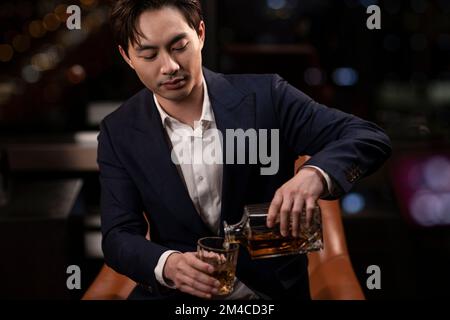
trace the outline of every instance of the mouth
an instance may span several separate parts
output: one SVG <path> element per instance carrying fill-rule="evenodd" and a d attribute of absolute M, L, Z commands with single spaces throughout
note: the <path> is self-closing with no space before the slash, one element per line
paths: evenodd
<path fill-rule="evenodd" d="M 184 78 L 186 77 L 176 77 L 176 78 L 166 81 L 163 82 L 162 85 L 174 85 L 186 79 Z"/>
<path fill-rule="evenodd" d="M 176 77 L 170 80 L 166 81 L 165 81 L 160 85 L 167 90 L 175 90 L 179 89 L 185 85 L 186 83 L 186 77 L 182 76 L 178 77 Z"/>

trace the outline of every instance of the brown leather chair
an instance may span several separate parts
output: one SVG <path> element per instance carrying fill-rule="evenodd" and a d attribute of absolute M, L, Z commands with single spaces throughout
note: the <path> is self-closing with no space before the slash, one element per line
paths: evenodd
<path fill-rule="evenodd" d="M 340 204 L 339 200 L 329 201 L 319 200 L 318 203 L 322 212 L 322 220 L 324 249 L 316 252 L 312 252 L 308 254 L 308 269 L 310 284 L 310 292 L 312 300 L 365 300 L 364 294 L 354 272 L 348 251 L 341 213 Z M 303 156 L 298 159 L 295 164 L 296 169 L 308 160 L 309 156 Z"/>
<path fill-rule="evenodd" d="M 317 252 L 309 253 L 309 265 L 308 270 L 309 274 L 311 298 L 314 300 L 361 300 L 365 299 L 363 292 L 353 269 L 348 252 L 344 230 L 341 215 L 340 205 L 338 200 L 330 201 L 319 200 L 318 204 L 321 208 L 322 214 L 324 249 Z M 126 299 L 136 285 L 135 282 L 123 275 L 117 273 L 105 264 L 94 281 L 81 299 L 88 300 L 121 299 Z M 307 159 L 302 157 L 296 164 L 297 167 Z"/>
<path fill-rule="evenodd" d="M 83 296 L 81 300 L 125 300 L 137 284 L 134 281 L 123 275 L 118 273 L 105 264 L 104 264 L 99 273 L 93 282 L 89 287 Z"/>
<path fill-rule="evenodd" d="M 320 200 L 318 203 L 322 211 L 323 231 L 324 249 L 316 252 L 309 253 L 308 256 L 309 263 L 308 268 L 310 284 L 310 291 L 312 299 L 317 300 L 365 300 L 364 294 L 354 272 L 347 248 L 339 201 L 324 201 Z"/>

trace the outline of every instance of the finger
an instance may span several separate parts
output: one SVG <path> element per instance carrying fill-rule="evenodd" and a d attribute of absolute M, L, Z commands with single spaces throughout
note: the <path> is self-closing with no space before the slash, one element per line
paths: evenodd
<path fill-rule="evenodd" d="M 186 284 L 184 284 L 179 287 L 180 292 L 181 291 L 195 296 L 201 297 L 199 298 L 211 299 L 212 295 L 210 293 L 206 293 L 202 291 L 200 291 Z"/>
<path fill-rule="evenodd" d="M 316 201 L 315 199 L 310 197 L 306 201 L 306 228 L 310 228 L 311 224 L 312 217 L 314 209 L 316 205 Z"/>
<path fill-rule="evenodd" d="M 270 205 L 267 218 L 267 227 L 272 228 L 274 225 L 276 220 L 279 215 L 280 209 L 282 202 L 282 198 L 278 191 L 276 192 L 274 197 Z"/>
<path fill-rule="evenodd" d="M 283 198 L 283 201 L 280 212 L 280 231 L 282 236 L 285 237 L 289 234 L 290 218 L 291 211 L 292 207 L 292 200 L 288 197 L 287 196 Z"/>
<path fill-rule="evenodd" d="M 202 249 L 201 254 L 201 256 L 197 258 L 205 262 L 214 261 L 219 261 L 219 254 L 211 251 L 207 251 L 206 249 Z"/>
<path fill-rule="evenodd" d="M 210 286 L 219 287 L 220 283 L 218 280 L 211 276 L 211 274 L 214 270 L 214 266 L 208 263 L 204 262 L 194 256 L 194 255 L 187 258 L 186 261 L 186 265 L 184 269 L 184 272 L 193 278 L 205 284 Z M 202 267 L 206 264 L 206 270 Z M 208 271 L 213 270 L 210 272 Z"/>
<path fill-rule="evenodd" d="M 201 271 L 201 272 L 210 274 L 214 271 L 214 267 L 210 264 L 201 260 L 197 257 L 195 253 L 187 253 L 186 256 L 186 261 L 189 265 L 197 270 Z"/>
<path fill-rule="evenodd" d="M 193 284 L 192 280 L 185 280 L 188 279 L 193 279 L 193 281 L 197 282 L 201 285 L 210 287 L 218 289 L 220 286 L 220 282 L 216 279 L 204 273 L 199 271 L 187 264 L 182 264 L 180 267 L 176 276 L 176 283 L 178 288 L 180 284 L 185 284 L 193 286 Z"/>
<path fill-rule="evenodd" d="M 218 288 L 214 286 L 206 284 L 198 279 L 202 276 L 195 274 L 194 273 L 194 277 L 189 277 L 191 276 L 184 274 L 182 274 L 178 276 L 178 280 L 180 284 L 180 286 L 186 286 L 186 285 L 198 291 L 208 294 L 215 294 L 218 292 Z M 213 284 L 216 280 L 218 282 L 217 280 L 213 279 Z"/>
<path fill-rule="evenodd" d="M 292 231 L 292 235 L 293 237 L 297 237 L 299 236 L 300 226 L 300 217 L 302 213 L 304 202 L 303 198 L 299 198 L 297 197 L 294 202 L 292 209 L 291 215 Z"/>

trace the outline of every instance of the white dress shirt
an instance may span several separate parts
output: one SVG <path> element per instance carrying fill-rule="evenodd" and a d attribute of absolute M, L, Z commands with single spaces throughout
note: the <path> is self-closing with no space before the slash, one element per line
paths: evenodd
<path fill-rule="evenodd" d="M 207 89 L 206 82 L 203 78 L 203 85 L 204 91 L 201 117 L 199 121 L 195 121 L 194 128 L 181 122 L 167 114 L 157 100 L 155 94 L 153 97 L 164 127 L 172 145 L 172 159 L 176 161 L 178 170 L 187 189 L 194 206 L 201 218 L 214 234 L 219 235 L 223 168 L 222 159 L 222 147 L 220 143 L 216 144 L 214 157 L 221 161 L 202 161 L 203 153 L 202 151 L 213 143 L 220 141 L 217 135 L 217 128 Z M 254 299 L 259 297 L 253 291 L 236 278 L 235 289 L 226 299 Z M 169 250 L 161 255 L 154 270 L 156 278 L 160 284 L 175 289 L 175 285 L 166 282 L 163 276 L 164 265 L 169 255 L 179 251 Z M 319 168 L 315 167 L 323 174 L 328 186 L 328 190 L 331 190 L 331 181 L 327 174 Z M 198 148 L 199 144 L 204 148 Z"/>
<path fill-rule="evenodd" d="M 204 222 L 215 234 L 219 235 L 221 202 L 223 165 L 222 162 L 222 148 L 215 148 L 214 158 L 220 159 L 220 161 L 202 161 L 203 154 L 202 151 L 215 142 L 219 142 L 216 146 L 220 146 L 220 141 L 217 132 L 217 128 L 208 93 L 206 82 L 203 78 L 204 93 L 203 98 L 202 113 L 199 121 L 195 121 L 194 128 L 179 121 L 167 114 L 154 95 L 154 100 L 161 118 L 163 125 L 172 144 L 173 149 L 177 151 L 171 154 L 177 156 L 178 168 L 195 208 Z M 236 279 L 234 291 L 224 299 L 254 299 L 258 296 L 240 281 Z M 168 284 L 163 277 L 163 271 L 165 263 L 169 255 L 178 251 L 168 250 L 162 254 L 154 271 L 157 280 L 163 285 L 171 288 L 175 288 L 173 284 Z M 194 147 L 200 144 L 204 148 Z M 187 159 L 191 161 L 182 161 Z"/>

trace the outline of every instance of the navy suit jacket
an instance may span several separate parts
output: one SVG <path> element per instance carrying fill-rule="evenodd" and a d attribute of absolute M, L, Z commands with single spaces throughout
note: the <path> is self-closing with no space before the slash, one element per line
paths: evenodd
<path fill-rule="evenodd" d="M 155 278 L 154 270 L 161 255 L 165 250 L 195 251 L 198 238 L 213 235 L 197 213 L 175 165 L 170 158 L 170 146 L 166 139 L 160 116 L 154 103 L 151 90 L 143 89 L 102 121 L 98 138 L 98 164 L 100 169 L 102 225 L 102 246 L 106 263 L 114 269 L 139 283 L 153 298 L 178 297 L 184 296 L 180 292 L 162 287 Z M 276 190 L 294 175 L 294 161 L 301 155 L 310 155 L 311 159 L 307 163 L 321 168 L 330 175 L 337 187 L 331 199 L 349 191 L 357 180 L 371 173 L 381 166 L 391 152 L 389 139 L 379 127 L 372 123 L 320 104 L 289 84 L 278 75 L 225 75 L 203 69 L 217 126 L 226 140 L 225 129 L 280 129 L 279 171 L 274 175 L 260 175 L 261 164 L 223 164 L 223 173 L 221 222 L 237 223 L 241 218 L 245 204 L 271 201 Z M 304 298 L 309 296 L 306 255 L 300 255 L 258 260 L 251 260 L 246 250 L 242 248 L 238 262 L 237 277 L 252 289 L 267 298 Z M 147 225 L 143 212 L 149 221 L 151 241 L 146 240 Z M 225 160 L 226 154 L 225 147 L 223 154 Z"/>

